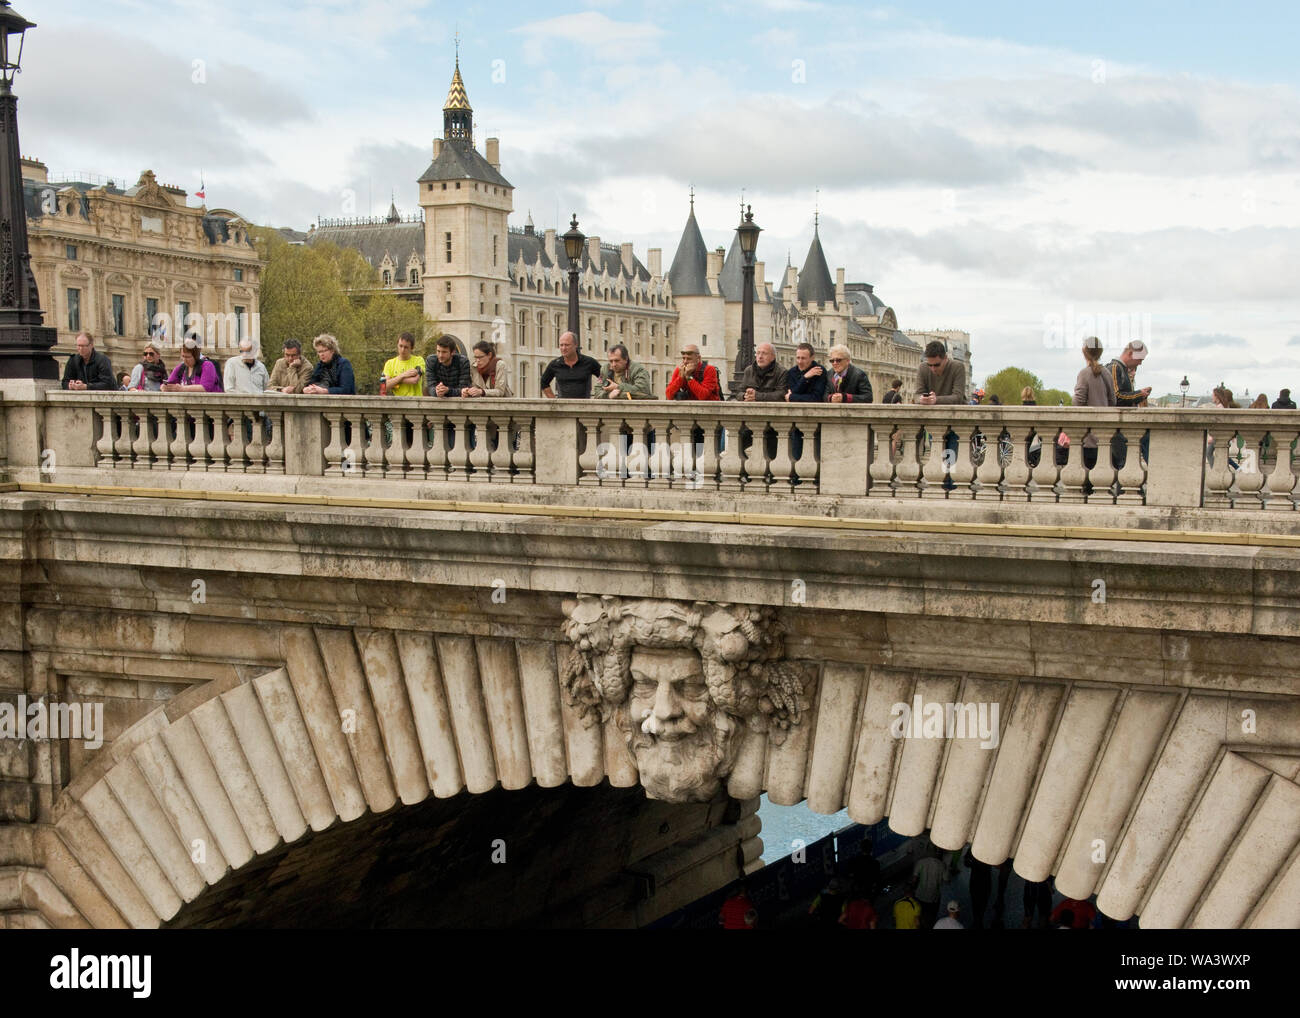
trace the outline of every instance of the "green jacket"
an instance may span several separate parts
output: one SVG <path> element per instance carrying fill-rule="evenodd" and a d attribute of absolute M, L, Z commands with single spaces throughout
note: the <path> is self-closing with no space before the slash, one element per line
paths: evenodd
<path fill-rule="evenodd" d="M 655 399 L 651 386 L 650 375 L 644 367 L 634 362 L 630 362 L 624 380 L 619 385 L 620 391 L 616 399 Z M 612 380 L 609 365 L 603 367 L 593 397 L 603 399 L 609 398 L 603 390 L 606 383 Z"/>

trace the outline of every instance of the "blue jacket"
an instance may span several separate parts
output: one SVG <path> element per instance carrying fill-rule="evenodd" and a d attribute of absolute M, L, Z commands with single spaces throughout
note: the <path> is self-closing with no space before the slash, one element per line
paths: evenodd
<path fill-rule="evenodd" d="M 309 380 L 309 384 L 321 385 L 327 388 L 330 394 L 356 395 L 354 374 L 350 361 L 336 353 L 330 362 L 318 361 Z"/>
<path fill-rule="evenodd" d="M 787 371 L 786 387 L 791 393 L 790 402 L 813 402 L 818 403 L 825 402 L 825 398 L 828 375 L 824 367 L 821 374 L 812 379 L 805 378 L 802 370 L 795 366 Z M 810 365 L 809 371 L 812 367 L 823 367 L 815 361 Z"/>

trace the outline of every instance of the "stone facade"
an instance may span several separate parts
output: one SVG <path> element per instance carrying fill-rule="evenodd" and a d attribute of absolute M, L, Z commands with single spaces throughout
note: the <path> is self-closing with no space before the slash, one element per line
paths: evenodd
<path fill-rule="evenodd" d="M 483 154 L 474 145 L 472 109 L 457 65 L 444 109 L 444 136 L 433 140 L 432 162 L 417 182 L 422 215 L 404 220 L 394 202 L 384 219 L 323 220 L 309 237 L 357 249 L 379 273 L 381 287 L 416 302 L 466 349 L 487 338 L 512 360 L 517 396 L 539 396 L 541 372 L 558 353 L 558 337 L 567 328 L 568 262 L 556 229 L 535 230 L 531 214 L 522 228 L 508 226 L 514 188 L 501 173 L 498 138 L 487 138 Z M 625 343 L 633 360 L 648 368 L 654 392 L 661 395 L 678 362 L 682 342 L 698 343 L 703 358 L 717 367 L 725 384 L 735 363 L 742 315 L 742 255 L 734 232 L 729 249 L 706 250 L 691 200 L 688 220 L 669 271 L 665 275 L 661 249 L 651 248 L 643 265 L 629 243 L 613 244 L 589 236 L 579 263 L 581 348 L 599 358 L 615 343 Z M 896 316 L 867 283 L 846 283 L 842 267 L 831 280 L 817 223 L 803 270 L 787 265 L 776 285 L 766 281 L 765 262 L 756 262 L 755 342 L 772 341 L 783 365 L 793 364 L 795 346 L 804 339 L 814 344 L 823 363 L 830 345 L 848 345 L 855 364 L 867 371 L 878 401 L 895 377 L 903 378 L 903 395 L 910 399 L 922 348 L 898 328 Z"/>
<path fill-rule="evenodd" d="M 245 329 L 256 337 L 262 264 L 250 240 L 246 222 L 231 210 L 187 207 L 185 190 L 159 185 L 152 171 L 144 171 L 135 186 L 124 189 L 109 181 L 99 186 L 84 181 L 52 182 L 43 163 L 25 158 L 22 163 L 32 265 L 47 323 L 59 330 L 55 353 L 60 359 L 74 352 L 76 332 L 89 329 L 119 374 L 139 362 L 140 348 L 150 337 L 155 315 L 201 315 L 203 342 L 221 358 L 237 347 L 239 334 Z M 166 341 L 175 348 L 183 323 L 176 322 Z M 166 359 L 169 366 L 179 357 L 174 349 Z"/>

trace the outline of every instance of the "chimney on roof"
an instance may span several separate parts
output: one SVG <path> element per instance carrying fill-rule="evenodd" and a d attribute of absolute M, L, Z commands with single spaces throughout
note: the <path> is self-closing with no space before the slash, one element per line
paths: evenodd
<path fill-rule="evenodd" d="M 598 272 L 602 265 L 600 245 L 600 239 L 597 235 L 587 238 L 588 252 L 588 256 L 593 265 L 593 271 Z"/>
<path fill-rule="evenodd" d="M 757 294 L 760 299 L 766 299 L 766 289 L 765 262 L 759 259 L 755 264 L 755 283 Z"/>
<path fill-rule="evenodd" d="M 48 183 L 48 168 L 42 161 L 33 158 L 23 157 L 20 160 L 22 179 L 43 183 Z"/>
<path fill-rule="evenodd" d="M 711 291 L 715 294 L 719 293 L 718 280 L 725 258 L 725 250 L 720 247 L 711 252 L 707 252 L 706 263 L 706 278 L 710 286 Z"/>
<path fill-rule="evenodd" d="M 836 268 L 835 300 L 837 304 L 841 304 L 845 303 L 845 268 Z"/>
<path fill-rule="evenodd" d="M 493 169 L 499 171 L 500 167 L 499 148 L 499 139 L 490 137 L 486 139 L 486 159 Z"/>
<path fill-rule="evenodd" d="M 623 270 L 628 276 L 632 276 L 634 272 L 634 263 L 633 244 L 629 242 L 621 244 L 620 251 Z"/>
<path fill-rule="evenodd" d="M 662 250 L 659 248 L 650 248 L 648 251 L 648 267 L 652 278 L 657 282 L 662 276 Z"/>
<path fill-rule="evenodd" d="M 556 230 L 553 228 L 547 228 L 544 234 L 544 247 L 547 257 L 553 265 L 556 263 Z"/>
<path fill-rule="evenodd" d="M 444 142 L 443 138 L 438 137 L 433 139 L 433 149 L 432 147 L 433 159 L 436 160 L 439 156 Z"/>
<path fill-rule="evenodd" d="M 785 275 L 784 291 L 788 299 L 797 303 L 798 273 L 798 269 L 789 263 L 786 268 Z"/>

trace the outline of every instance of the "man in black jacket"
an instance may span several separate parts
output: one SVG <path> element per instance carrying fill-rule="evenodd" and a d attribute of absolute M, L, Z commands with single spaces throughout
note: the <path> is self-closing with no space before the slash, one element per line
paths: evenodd
<path fill-rule="evenodd" d="M 93 337 L 90 333 L 83 331 L 76 336 L 77 353 L 68 358 L 61 384 L 64 390 L 81 391 L 90 390 L 113 391 L 118 389 L 110 361 L 106 355 L 95 350 Z"/>
<path fill-rule="evenodd" d="M 742 375 L 739 399 L 743 401 L 784 401 L 786 389 L 786 371 L 776 360 L 775 348 L 771 343 L 763 342 L 756 345 L 754 362 L 745 369 Z"/>
<path fill-rule="evenodd" d="M 848 348 L 842 344 L 830 347 L 828 358 L 831 368 L 826 387 L 826 401 L 833 403 L 871 403 L 873 399 L 873 392 L 868 376 L 863 370 L 852 365 Z"/>
<path fill-rule="evenodd" d="M 1271 406 L 1272 409 L 1286 409 L 1293 410 L 1297 409 L 1296 403 L 1291 398 L 1291 389 L 1282 389 L 1277 400 Z"/>

